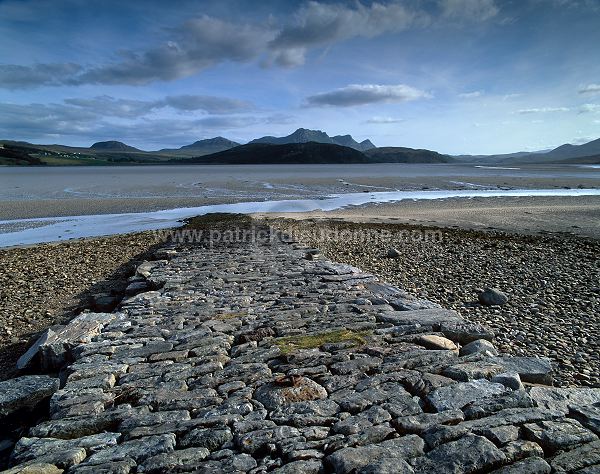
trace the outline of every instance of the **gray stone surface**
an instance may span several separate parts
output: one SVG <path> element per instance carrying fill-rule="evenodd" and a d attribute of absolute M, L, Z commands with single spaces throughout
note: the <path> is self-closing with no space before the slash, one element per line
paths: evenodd
<path fill-rule="evenodd" d="M 317 254 L 298 243 L 284 243 L 275 238 L 266 243 L 218 242 L 189 245 L 165 244 L 156 260 L 139 265 L 128 296 L 114 313 L 84 313 L 39 342 L 28 357 L 47 367 L 61 367 L 64 386 L 58 391 L 53 381 L 49 415 L 19 440 L 11 455 L 16 469 L 39 467 L 37 473 L 69 469 L 69 474 L 192 471 L 202 473 L 285 473 L 488 472 L 501 468 L 509 472 L 547 472 L 549 463 L 557 472 L 590 469 L 599 462 L 597 442 L 599 389 L 565 390 L 536 386 L 524 390 L 519 381 L 547 382 L 550 366 L 543 359 L 497 357 L 490 343 L 495 335 L 486 327 L 463 320 L 458 313 L 411 295 L 353 267 L 304 256 Z"/>
<path fill-rule="evenodd" d="M 15 415 L 24 410 L 32 410 L 42 402 L 49 399 L 53 393 L 57 391 L 59 387 L 59 380 L 45 375 L 28 375 L 0 382 L 0 420 L 6 417 Z"/>

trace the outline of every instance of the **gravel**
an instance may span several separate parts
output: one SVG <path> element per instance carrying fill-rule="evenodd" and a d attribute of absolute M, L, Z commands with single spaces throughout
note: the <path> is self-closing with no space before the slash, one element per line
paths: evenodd
<path fill-rule="evenodd" d="M 363 224 L 346 222 L 277 220 L 278 224 L 311 246 L 319 247 L 327 258 L 359 267 L 403 288 L 412 293 L 458 311 L 466 320 L 485 324 L 496 332 L 496 345 L 500 351 L 515 355 L 544 356 L 552 360 L 556 373 L 553 384 L 560 387 L 583 386 L 600 387 L 600 241 L 564 235 L 529 236 L 508 234 L 496 231 L 484 232 L 390 224 Z M 509 301 L 501 306 L 483 306 L 478 301 L 477 295 L 488 287 L 497 288 L 507 295 Z M 425 231 L 436 232 L 441 241 L 417 239 Z M 398 255 L 392 258 L 387 257 L 389 248 L 396 248 Z"/>
<path fill-rule="evenodd" d="M 15 362 L 42 331 L 50 326 L 67 322 L 82 309 L 89 306 L 92 296 L 102 293 L 120 293 L 126 287 L 126 278 L 133 272 L 134 261 L 142 259 L 158 241 L 157 233 L 146 232 L 102 238 L 85 239 L 56 244 L 46 244 L 29 247 L 0 250 L 0 381 L 16 376 Z"/>

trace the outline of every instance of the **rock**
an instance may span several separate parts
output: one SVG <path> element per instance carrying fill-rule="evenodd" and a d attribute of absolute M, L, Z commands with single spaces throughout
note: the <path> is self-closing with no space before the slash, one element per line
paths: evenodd
<path fill-rule="evenodd" d="M 393 248 L 389 248 L 387 252 L 387 257 L 393 259 L 398 258 L 402 255 L 401 254 L 397 249 Z"/>
<path fill-rule="evenodd" d="M 513 390 L 523 390 L 523 385 L 521 379 L 518 373 L 514 372 L 505 372 L 493 376 L 491 380 L 494 383 L 499 383 Z"/>
<path fill-rule="evenodd" d="M 104 449 L 93 455 L 86 460 L 86 464 L 94 465 L 109 462 L 120 461 L 127 458 L 131 458 L 138 463 L 142 462 L 146 459 L 161 453 L 167 453 L 173 451 L 175 447 L 175 434 L 163 434 L 165 435 L 150 436 L 134 440 L 124 442 L 113 447 Z"/>
<path fill-rule="evenodd" d="M 449 321 L 441 324 L 440 331 L 448 338 L 462 345 L 465 345 L 479 339 L 493 340 L 494 334 L 490 329 L 481 324 L 457 321 Z"/>
<path fill-rule="evenodd" d="M 508 390 L 501 384 L 492 383 L 484 379 L 480 379 L 469 382 L 465 382 L 439 388 L 433 391 L 427 396 L 427 400 L 437 412 L 442 412 L 448 410 L 460 409 L 466 405 L 476 400 L 502 394 Z"/>
<path fill-rule="evenodd" d="M 500 365 L 492 363 L 487 360 L 482 361 L 462 363 L 450 366 L 443 370 L 443 375 L 458 381 L 465 382 L 481 379 L 490 379 L 495 375 L 503 371 L 504 367 Z"/>
<path fill-rule="evenodd" d="M 395 439 L 372 445 L 355 448 L 345 448 L 337 451 L 326 458 L 326 463 L 334 472 L 342 474 L 349 473 L 356 471 L 371 464 L 374 460 L 387 458 L 394 459 L 407 459 L 418 456 L 423 454 L 424 444 L 422 439 L 414 435 L 409 435 L 404 437 Z"/>
<path fill-rule="evenodd" d="M 268 409 L 273 410 L 285 405 L 296 402 L 323 399 L 328 397 L 327 391 L 320 385 L 308 378 L 300 376 L 286 376 L 269 383 L 261 386 L 255 391 L 254 398 L 260 402 Z"/>
<path fill-rule="evenodd" d="M 569 416 L 579 421 L 584 426 L 600 437 L 600 403 L 593 405 L 585 406 L 569 405 Z"/>
<path fill-rule="evenodd" d="M 466 473 L 485 472 L 503 463 L 506 459 L 505 455 L 491 442 L 483 437 L 469 434 L 459 440 L 450 442 L 433 449 L 424 456 L 416 459 L 412 461 L 413 466 L 415 473 L 438 473 L 445 472 Z"/>
<path fill-rule="evenodd" d="M 136 281 L 138 282 L 133 282 L 128 285 L 125 290 L 126 295 L 131 296 L 147 290 L 151 288 L 147 281 Z"/>
<path fill-rule="evenodd" d="M 400 417 L 392 421 L 392 425 L 402 434 L 419 434 L 430 428 L 445 424 L 449 424 L 451 425 L 459 423 L 464 420 L 464 413 L 460 410 L 450 410 L 437 413 L 425 413 L 418 415 Z"/>
<path fill-rule="evenodd" d="M 478 430 L 478 434 L 484 436 L 498 446 L 503 446 L 513 441 L 516 441 L 519 437 L 519 428 L 516 426 L 509 425 L 507 426 L 500 426 L 487 429 Z"/>
<path fill-rule="evenodd" d="M 402 459 L 386 458 L 374 462 L 358 470 L 356 474 L 412 474 L 415 472 L 410 465 Z"/>
<path fill-rule="evenodd" d="M 176 472 L 182 470 L 188 471 L 198 468 L 203 460 L 209 455 L 209 449 L 195 447 L 194 448 L 182 449 L 167 453 L 162 453 L 151 457 L 145 460 L 137 469 L 137 473 L 158 474 L 168 472 Z"/>
<path fill-rule="evenodd" d="M 530 383 L 552 385 L 552 365 L 549 359 L 545 358 L 525 357 L 494 357 L 489 360 L 499 365 L 503 366 L 506 372 L 514 372 L 518 373 L 522 381 Z"/>
<path fill-rule="evenodd" d="M 424 335 L 417 338 L 415 342 L 420 345 L 428 349 L 441 350 L 451 350 L 453 351 L 458 350 L 457 346 L 450 340 L 446 338 L 440 336 L 434 335 Z"/>
<path fill-rule="evenodd" d="M 232 440 L 233 436 L 230 429 L 227 428 L 223 429 L 216 429 L 211 428 L 207 429 L 194 429 L 180 440 L 180 445 L 185 448 L 190 447 L 197 447 L 206 448 L 209 452 L 216 451 L 222 447 L 226 443 Z"/>
<path fill-rule="evenodd" d="M 310 460 L 300 460 L 288 463 L 283 466 L 272 471 L 271 472 L 278 474 L 320 474 L 323 470 L 322 461 L 315 459 Z"/>
<path fill-rule="evenodd" d="M 523 425 L 523 431 L 526 438 L 537 443 L 543 448 L 545 453 L 552 454 L 560 450 L 568 450 L 570 447 L 598 440 L 598 437 L 575 420 L 569 419 L 565 419 L 561 421 L 542 421 L 537 423 L 527 424 Z"/>
<path fill-rule="evenodd" d="M 236 436 L 235 442 L 237 446 L 245 452 L 251 454 L 259 454 L 264 452 L 275 451 L 282 442 L 289 443 L 293 443 L 295 439 L 306 440 L 300 437 L 300 431 L 295 428 L 287 426 L 283 426 L 253 431 L 241 436 Z"/>
<path fill-rule="evenodd" d="M 420 310 L 398 311 L 380 313 L 376 315 L 377 321 L 393 324 L 397 326 L 418 324 L 425 328 L 431 328 L 437 331 L 443 323 L 448 323 L 453 322 L 462 323 L 463 321 L 456 311 L 444 309 L 424 309 Z"/>
<path fill-rule="evenodd" d="M 482 354 L 490 356 L 494 356 L 499 355 L 494 345 L 489 341 L 485 339 L 477 339 L 461 347 L 459 355 L 461 356 L 465 356 L 473 354 Z"/>
<path fill-rule="evenodd" d="M 20 368 L 28 367 L 33 360 L 36 352 L 34 348 L 37 348 L 37 352 L 41 369 L 45 371 L 51 371 L 59 369 L 67 363 L 71 356 L 70 351 L 76 345 L 90 342 L 94 336 L 98 335 L 104 326 L 114 320 L 118 315 L 110 313 L 82 313 L 64 326 L 56 326 L 46 331 L 38 340 L 30 350 L 19 359 L 17 366 Z"/>
<path fill-rule="evenodd" d="M 33 411 L 38 405 L 47 400 L 59 389 L 60 383 L 58 379 L 43 375 L 28 375 L 0 382 L 0 420 L 7 417 L 15 415 L 23 411 Z"/>
<path fill-rule="evenodd" d="M 40 462 L 38 463 L 34 463 L 27 465 L 14 467 L 7 470 L 2 471 L 2 474 L 61 474 L 65 471 L 59 468 L 53 464 Z"/>
<path fill-rule="evenodd" d="M 530 396 L 535 401 L 538 406 L 554 410 L 561 410 L 566 414 L 569 410 L 569 405 L 585 406 L 600 403 L 600 388 L 574 388 L 568 389 L 564 388 L 544 387 L 532 387 L 529 391 Z"/>
<path fill-rule="evenodd" d="M 110 312 L 114 310 L 118 305 L 121 298 L 115 295 L 101 293 L 92 296 L 92 305 L 95 310 L 101 312 Z"/>
<path fill-rule="evenodd" d="M 464 406 L 463 409 L 466 418 L 470 420 L 487 417 L 506 409 L 523 408 L 530 408 L 534 406 L 534 402 L 528 394 L 523 390 L 513 391 L 509 390 L 501 394 L 478 399 Z"/>
<path fill-rule="evenodd" d="M 494 305 L 503 305 L 507 303 L 508 299 L 507 295 L 498 289 L 494 288 L 486 288 L 484 291 L 478 294 L 478 299 L 481 304 L 489 306 Z"/>
<path fill-rule="evenodd" d="M 551 468 L 549 464 L 540 457 L 530 457 L 512 464 L 493 471 L 491 474 L 550 474 Z"/>
<path fill-rule="evenodd" d="M 569 451 L 557 454 L 550 462 L 551 466 L 556 472 L 575 472 L 575 471 L 600 464 L 600 441 L 595 441 L 575 448 Z"/>

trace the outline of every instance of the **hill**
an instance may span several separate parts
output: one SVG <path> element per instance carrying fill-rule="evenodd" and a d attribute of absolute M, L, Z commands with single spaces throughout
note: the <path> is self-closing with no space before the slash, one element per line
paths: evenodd
<path fill-rule="evenodd" d="M 373 143 L 369 140 L 365 140 L 359 143 L 350 135 L 341 135 L 330 137 L 325 132 L 318 130 L 313 130 L 300 128 L 288 136 L 282 137 L 266 136 L 253 140 L 248 144 L 279 144 L 302 143 L 314 142 L 317 143 L 334 144 L 351 148 L 361 151 L 365 151 L 374 147 Z"/>
<path fill-rule="evenodd" d="M 382 147 L 380 148 L 374 148 L 366 151 L 365 154 L 369 157 L 371 162 L 390 163 L 450 163 L 456 161 L 448 155 L 443 155 L 433 151 L 422 149 L 415 149 L 403 147 Z"/>
<path fill-rule="evenodd" d="M 137 149 L 119 141 L 104 141 L 102 142 L 97 142 L 93 144 L 90 148 L 91 150 L 104 151 L 132 152 L 142 152 L 142 150 Z"/>
<path fill-rule="evenodd" d="M 313 164 L 336 163 L 366 163 L 370 161 L 366 155 L 354 149 L 333 144 L 312 142 L 305 143 L 272 144 L 262 143 L 251 143 L 210 155 L 183 160 L 177 160 L 174 162 L 185 163 L 214 164 Z"/>
<path fill-rule="evenodd" d="M 199 156 L 211 154 L 230 149 L 240 145 L 240 143 L 218 136 L 214 138 L 199 140 L 189 145 L 185 145 L 177 149 L 163 149 L 158 151 L 158 153 L 181 156 Z"/>

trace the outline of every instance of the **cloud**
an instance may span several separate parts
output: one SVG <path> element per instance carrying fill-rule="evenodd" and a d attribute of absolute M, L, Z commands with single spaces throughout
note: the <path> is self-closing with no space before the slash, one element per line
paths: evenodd
<path fill-rule="evenodd" d="M 584 104 L 580 107 L 579 112 L 580 113 L 600 113 L 600 104 L 595 104 L 587 103 L 589 104 Z"/>
<path fill-rule="evenodd" d="M 0 103 L 0 137 L 29 140 L 55 140 L 69 138 L 86 139 L 92 141 L 115 139 L 138 142 L 138 144 L 151 143 L 163 144 L 168 143 L 184 143 L 188 140 L 196 139 L 246 127 L 257 124 L 280 123 L 286 118 L 282 116 L 231 115 L 211 115 L 182 119 L 161 118 L 138 116 L 163 101 L 137 101 L 113 98 L 108 96 L 102 96 L 91 99 L 70 99 L 63 104 L 22 104 Z"/>
<path fill-rule="evenodd" d="M 429 93 L 403 84 L 395 85 L 359 84 L 354 84 L 329 92 L 322 93 L 307 97 L 306 104 L 310 106 L 328 106 L 345 107 L 381 103 L 402 102 L 432 97 Z"/>
<path fill-rule="evenodd" d="M 365 123 L 372 124 L 389 124 L 400 123 L 406 121 L 403 119 L 396 118 L 390 117 L 373 117 L 365 121 Z"/>
<path fill-rule="evenodd" d="M 252 103 L 236 99 L 201 95 L 185 95 L 167 96 L 162 100 L 146 101 L 116 98 L 106 95 L 90 98 L 70 98 L 63 100 L 66 104 L 89 110 L 99 116 L 109 116 L 125 118 L 132 118 L 144 116 L 155 110 L 169 107 L 179 111 L 201 111 L 205 113 L 219 115 L 246 112 L 255 108 Z"/>
<path fill-rule="evenodd" d="M 161 103 L 181 111 L 190 111 L 201 110 L 207 113 L 214 114 L 225 114 L 242 112 L 252 110 L 255 106 L 250 102 L 234 99 L 219 97 L 199 95 L 180 95 L 176 96 L 167 96 Z"/>
<path fill-rule="evenodd" d="M 440 5 L 442 12 L 442 17 L 458 21 L 486 21 L 496 16 L 500 11 L 493 0 L 441 0 Z"/>
<path fill-rule="evenodd" d="M 80 83 L 116 84 L 140 85 L 159 80 L 167 81 L 189 76 L 224 61 L 246 62 L 256 58 L 264 49 L 273 35 L 271 31 L 248 24 L 236 24 L 205 16 L 187 21 L 180 28 L 173 30 L 174 39 L 141 53 L 130 51 L 122 53 L 123 60 L 110 64 L 93 68 L 80 75 L 77 79 Z"/>
<path fill-rule="evenodd" d="M 55 86 L 70 83 L 76 75 L 82 71 L 83 67 L 79 65 L 71 63 L 53 63 L 49 64 L 36 64 L 32 66 L 12 65 L 0 65 L 0 88 L 11 89 L 28 89 L 43 86 Z"/>
<path fill-rule="evenodd" d="M 371 38 L 385 33 L 402 31 L 417 24 L 425 24 L 429 21 L 427 15 L 421 12 L 408 10 L 405 6 L 397 2 L 385 4 L 375 2 L 367 7 L 358 1 L 352 6 L 340 3 L 336 4 L 322 3 L 310 1 L 299 9 L 294 16 L 292 24 L 284 26 L 278 34 L 269 44 L 273 61 L 277 64 L 285 67 L 296 66 L 304 63 L 306 54 L 309 48 L 325 46 L 341 41 L 357 37 Z"/>
<path fill-rule="evenodd" d="M 519 114 L 529 114 L 544 113 L 567 112 L 571 110 L 571 109 L 564 107 L 543 107 L 541 108 L 536 108 L 522 109 L 517 112 Z"/>
<path fill-rule="evenodd" d="M 472 91 L 474 92 L 470 92 L 462 93 L 458 94 L 458 97 L 466 99 L 471 99 L 480 97 L 484 94 L 483 93 L 482 91 Z"/>
<path fill-rule="evenodd" d="M 188 20 L 174 28 L 167 29 L 168 40 L 142 50 L 125 49 L 114 53 L 113 57 L 103 64 L 84 65 L 68 63 L 60 64 L 0 65 L 0 87 L 14 89 L 49 86 L 93 84 L 116 85 L 142 85 L 157 81 L 171 81 L 190 76 L 219 64 L 230 62 L 243 63 L 259 60 L 265 65 L 292 67 L 303 64 L 309 51 L 315 48 L 327 48 L 337 43 L 354 38 L 371 38 L 386 34 L 391 34 L 436 23 L 486 21 L 499 11 L 492 0 L 437 0 L 439 8 L 433 9 L 437 18 L 432 17 L 432 9 L 425 8 L 420 2 L 403 2 L 396 0 L 364 4 L 358 0 L 352 3 L 335 3 L 310 1 L 300 6 L 287 22 L 282 18 L 273 17 L 261 23 L 227 21 L 206 15 Z"/>
<path fill-rule="evenodd" d="M 579 94 L 591 94 L 600 93 L 600 84 L 589 84 L 579 89 Z"/>

